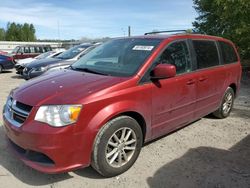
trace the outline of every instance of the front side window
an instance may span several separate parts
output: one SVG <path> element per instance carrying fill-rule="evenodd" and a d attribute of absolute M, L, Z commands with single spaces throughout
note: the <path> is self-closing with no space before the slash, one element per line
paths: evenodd
<path fill-rule="evenodd" d="M 221 42 L 219 42 L 222 53 L 223 61 L 224 64 L 228 64 L 233 63 L 238 61 L 238 58 L 233 47 L 229 44 L 225 42 L 219 41 Z"/>
<path fill-rule="evenodd" d="M 108 75 L 122 77 L 126 77 L 134 75 L 139 69 L 160 43 L 162 39 L 137 38 L 125 38 L 123 39 L 117 39 L 111 40 L 99 46 L 92 50 L 72 65 L 72 69 L 79 70 L 89 70 Z"/>
<path fill-rule="evenodd" d="M 157 62 L 162 63 L 175 65 L 177 74 L 181 74 L 186 72 L 190 72 L 191 70 L 191 62 L 189 53 L 186 42 L 184 41 L 179 41 L 171 44 L 167 47 L 157 60 Z"/>
<path fill-rule="evenodd" d="M 24 53 L 24 47 L 20 47 L 18 51 L 18 53 Z"/>
<path fill-rule="evenodd" d="M 216 44 L 214 41 L 199 40 L 195 40 L 193 41 L 194 49 L 196 54 L 197 64 L 197 68 L 200 69 L 206 68 L 219 65 L 219 58 L 217 49 Z"/>

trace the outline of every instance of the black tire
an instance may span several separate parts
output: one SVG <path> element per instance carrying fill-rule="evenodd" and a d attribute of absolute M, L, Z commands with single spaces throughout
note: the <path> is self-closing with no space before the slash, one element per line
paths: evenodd
<path fill-rule="evenodd" d="M 228 87 L 227 90 L 226 90 L 222 100 L 221 103 L 220 107 L 214 112 L 213 113 L 214 116 L 221 119 L 225 118 L 229 116 L 231 111 L 232 110 L 235 96 L 234 90 L 230 87 Z M 228 102 L 227 99 L 228 96 L 231 96 L 231 103 L 225 104 Z M 228 106 L 228 109 L 227 110 L 223 109 L 223 106 L 226 105 Z"/>
<path fill-rule="evenodd" d="M 0 73 L 2 73 L 3 69 L 2 65 L 0 65 Z"/>
<path fill-rule="evenodd" d="M 91 166 L 100 174 L 105 177 L 112 177 L 120 174 L 128 170 L 134 163 L 138 157 L 142 146 L 143 140 L 142 130 L 140 126 L 136 120 L 128 116 L 120 116 L 113 119 L 104 125 L 97 134 L 93 148 Z M 130 142 L 135 140 L 133 147 L 127 146 L 134 149 L 130 151 L 126 149 L 127 145 L 130 139 Z M 116 150 L 115 154 L 110 156 L 110 158 L 117 156 L 118 158 L 111 164 L 112 158 L 109 162 L 109 154 L 113 152 L 115 150 Z M 116 142 L 115 135 L 121 140 L 125 140 L 120 143 Z M 111 149 L 110 140 L 112 144 L 119 144 Z M 130 135 L 126 141 L 126 139 L 125 135 L 129 135 L 130 130 L 131 131 Z M 121 133 L 121 137 L 119 137 L 119 133 Z M 122 160 L 124 163 L 120 163 Z M 123 135 L 123 131 L 125 132 Z"/>

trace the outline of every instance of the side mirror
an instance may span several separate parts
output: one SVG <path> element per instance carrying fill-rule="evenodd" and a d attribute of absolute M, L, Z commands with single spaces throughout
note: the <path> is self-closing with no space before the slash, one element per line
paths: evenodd
<path fill-rule="evenodd" d="M 156 66 L 152 72 L 151 80 L 152 79 L 162 79 L 175 77 L 176 73 L 176 67 L 174 65 L 168 64 L 160 64 Z"/>

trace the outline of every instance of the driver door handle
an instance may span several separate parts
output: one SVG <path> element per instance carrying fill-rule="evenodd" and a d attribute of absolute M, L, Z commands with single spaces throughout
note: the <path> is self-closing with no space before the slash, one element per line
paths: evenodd
<path fill-rule="evenodd" d="M 187 81 L 187 85 L 191 85 L 195 84 L 195 80 L 193 79 L 191 79 Z"/>

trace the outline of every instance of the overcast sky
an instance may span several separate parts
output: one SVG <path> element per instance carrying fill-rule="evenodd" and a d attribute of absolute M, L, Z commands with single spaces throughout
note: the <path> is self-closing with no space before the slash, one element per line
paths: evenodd
<path fill-rule="evenodd" d="M 192 23 L 197 15 L 193 7 L 192 0 L 73 0 L 69 1 L 65 0 L 56 0 L 52 1 L 46 0 L 17 0 L 13 1 L 9 0 L 1 0 L 0 11 L 0 27 L 6 28 L 7 21 L 22 23 L 26 22 L 35 24 L 37 38 L 42 39 L 71 39 L 79 39 L 82 37 L 96 38 L 97 37 L 113 37 L 122 36 L 127 33 L 127 26 L 131 26 L 132 35 L 139 35 L 153 30 L 180 29 L 187 29 L 192 27 Z"/>

